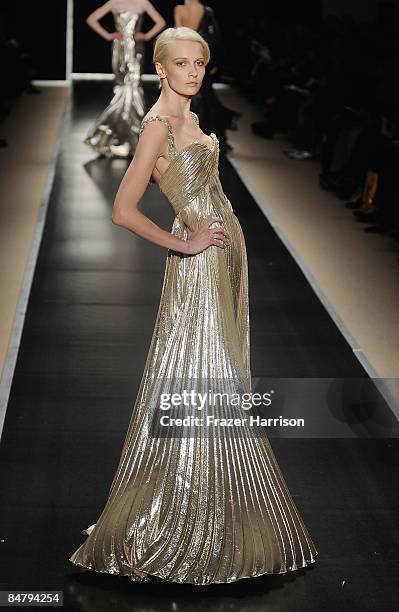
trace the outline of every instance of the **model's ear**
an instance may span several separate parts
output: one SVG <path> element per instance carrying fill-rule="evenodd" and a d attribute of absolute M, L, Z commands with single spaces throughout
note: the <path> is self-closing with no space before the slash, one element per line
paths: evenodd
<path fill-rule="evenodd" d="M 156 70 L 159 77 L 161 78 L 165 78 L 166 74 L 165 76 L 164 70 L 162 66 L 163 65 L 158 62 L 156 62 L 155 65 Z"/>

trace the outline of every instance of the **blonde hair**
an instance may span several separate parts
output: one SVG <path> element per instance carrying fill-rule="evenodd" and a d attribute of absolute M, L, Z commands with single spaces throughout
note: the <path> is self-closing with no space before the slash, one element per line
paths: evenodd
<path fill-rule="evenodd" d="M 153 53 L 153 61 L 154 65 L 156 62 L 163 63 L 167 55 L 167 48 L 169 43 L 174 40 L 187 40 L 200 43 L 203 49 L 205 65 L 207 65 L 210 59 L 210 50 L 208 44 L 200 34 L 189 27 L 181 26 L 179 27 L 170 27 L 164 30 L 157 36 Z"/>

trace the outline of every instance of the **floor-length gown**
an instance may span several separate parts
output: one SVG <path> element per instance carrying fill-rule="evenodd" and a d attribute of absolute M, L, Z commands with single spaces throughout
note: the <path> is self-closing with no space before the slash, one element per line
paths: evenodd
<path fill-rule="evenodd" d="M 142 69 L 144 57 L 144 41 L 136 41 L 133 36 L 137 32 L 142 30 L 143 13 L 130 10 L 113 13 L 115 24 L 115 30 L 121 33 L 124 38 L 112 40 L 112 67 L 114 75 L 113 96 L 109 104 L 92 125 L 84 141 L 88 145 L 98 153 L 107 157 L 127 157 L 134 154 L 138 139 L 141 122 L 144 115 L 144 94 L 141 82 Z"/>
<path fill-rule="evenodd" d="M 167 126 L 170 164 L 157 183 L 176 213 L 171 234 L 187 240 L 186 224 L 193 230 L 209 217 L 222 218 L 231 242 L 225 249 L 212 245 L 195 256 L 168 250 L 160 303 L 147 360 L 116 473 L 113 479 L 106 504 L 97 522 L 83 531 L 88 537 L 69 559 L 73 563 L 100 572 L 130 576 L 133 581 L 146 581 L 157 577 L 171 582 L 196 584 L 227 583 L 268 573 L 283 573 L 313 564 L 318 553 L 293 501 L 266 436 L 252 436 L 247 429 L 226 431 L 223 436 L 206 434 L 204 427 L 184 436 L 174 426 L 170 435 L 155 435 L 148 418 L 158 400 L 159 387 L 177 392 L 196 386 L 207 388 L 210 383 L 226 390 L 250 388 L 248 276 L 246 248 L 241 227 L 229 200 L 223 192 L 218 173 L 219 142 L 212 132 L 213 147 L 196 140 L 178 152 L 175 144 L 172 126 L 167 118 L 155 115 L 143 120 L 141 132 L 150 121 L 158 120 Z M 198 125 L 198 117 L 192 112 L 192 118 Z"/>

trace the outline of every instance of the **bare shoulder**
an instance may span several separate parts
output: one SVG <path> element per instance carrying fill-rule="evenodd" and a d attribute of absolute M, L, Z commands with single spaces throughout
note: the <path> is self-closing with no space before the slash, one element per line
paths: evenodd
<path fill-rule="evenodd" d="M 159 134 L 161 137 L 167 134 L 168 130 L 167 122 L 162 120 L 163 118 L 158 115 L 149 115 L 145 117 L 142 121 L 140 129 L 140 136 L 144 132 L 154 134 Z"/>
<path fill-rule="evenodd" d="M 167 115 L 162 113 L 162 111 L 155 106 L 153 106 L 146 114 L 142 120 L 142 122 L 146 121 L 148 119 L 153 117 L 157 117 L 168 118 L 168 116 Z"/>
<path fill-rule="evenodd" d="M 169 128 L 169 125 L 173 129 L 176 124 L 175 118 L 162 111 L 161 109 L 153 108 L 145 115 L 142 121 L 142 125 L 144 123 L 148 124 L 150 122 L 162 123 Z"/>
<path fill-rule="evenodd" d="M 166 149 L 169 133 L 169 127 L 168 122 L 162 119 L 159 114 L 153 114 L 147 113 L 142 122 L 139 132 L 139 142 L 141 142 L 140 150 L 144 147 L 147 151 L 151 151 L 161 153 Z"/>
<path fill-rule="evenodd" d="M 171 115 L 156 107 L 149 110 L 142 121 L 142 124 L 146 124 L 153 123 L 155 119 L 159 120 L 155 123 L 162 123 L 174 132 L 178 133 L 177 132 L 184 128 L 185 123 L 190 123 L 190 121 Z M 197 126 L 199 126 L 199 120 L 197 115 L 192 111 L 190 111 L 192 119 Z"/>

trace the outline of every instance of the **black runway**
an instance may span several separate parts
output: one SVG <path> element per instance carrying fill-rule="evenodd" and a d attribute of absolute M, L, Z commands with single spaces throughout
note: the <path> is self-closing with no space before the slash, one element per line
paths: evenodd
<path fill-rule="evenodd" d="M 120 610 L 235 610 L 307 612 L 397 610 L 398 600 L 398 458 L 397 423 L 388 407 L 377 396 L 332 415 L 340 425 L 339 436 L 319 435 L 305 437 L 273 435 L 272 444 L 291 492 L 319 552 L 315 565 L 282 575 L 269 575 L 225 585 L 199 586 L 132 582 L 127 578 L 81 570 L 67 560 L 84 539 L 80 531 L 95 522 L 103 508 L 119 456 L 146 359 L 161 291 L 166 251 L 111 223 L 112 200 L 127 166 L 127 161 L 99 159 L 82 142 L 89 125 L 109 100 L 111 84 L 75 84 L 68 129 L 60 153 L 7 410 L 0 450 L 1 590 L 64 590 L 64 609 L 85 611 Z M 252 373 L 254 377 L 351 379 L 368 381 L 368 376 L 348 344 L 227 159 L 220 158 L 221 181 L 246 236 L 249 265 Z M 173 212 L 155 184 L 148 187 L 141 209 L 164 229 L 171 229 Z M 147 86 L 148 107 L 158 92 Z M 320 423 L 328 416 L 319 410 Z M 308 408 L 316 415 L 317 406 Z"/>

